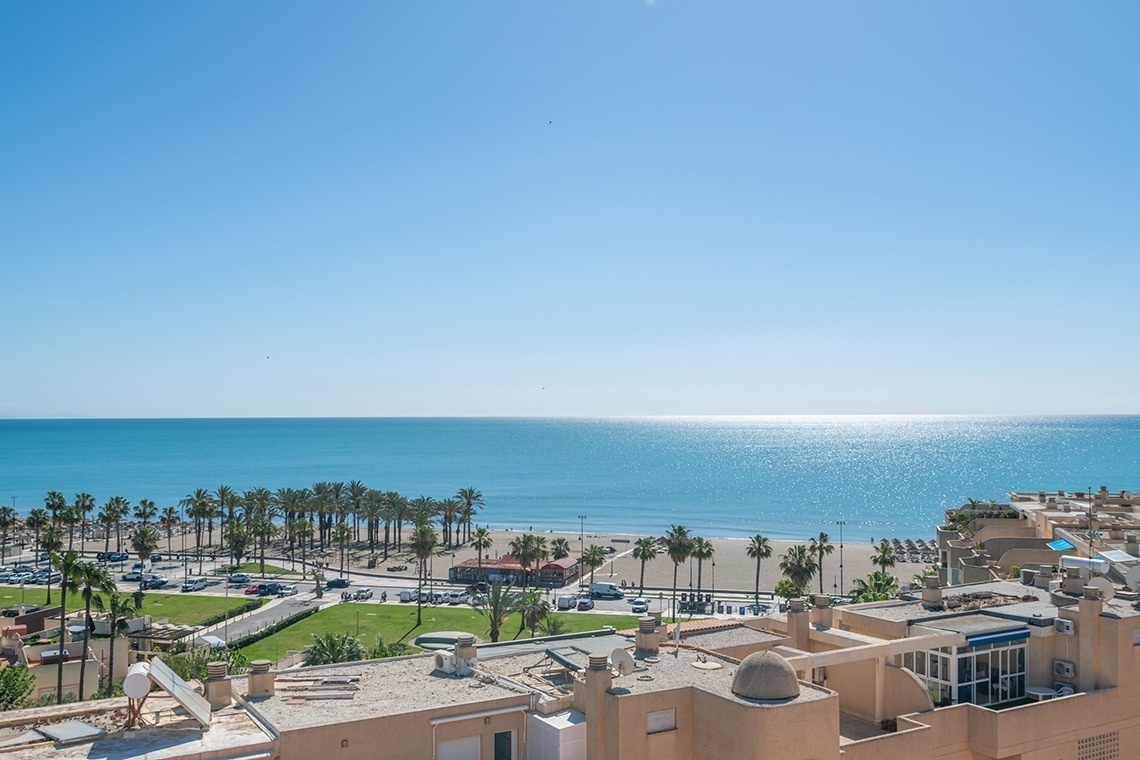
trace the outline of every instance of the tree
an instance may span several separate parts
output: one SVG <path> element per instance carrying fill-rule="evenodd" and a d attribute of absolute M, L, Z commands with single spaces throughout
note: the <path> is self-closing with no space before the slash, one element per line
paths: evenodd
<path fill-rule="evenodd" d="M 47 511 L 42 508 L 35 508 L 30 511 L 28 516 L 25 521 L 25 527 L 35 533 L 34 546 L 35 556 L 39 556 L 40 545 L 41 541 L 41 534 L 47 527 L 50 523 Z"/>
<path fill-rule="evenodd" d="M 94 497 L 90 494 L 85 492 L 76 494 L 73 506 L 73 512 L 78 519 L 80 526 L 81 548 L 81 554 L 85 549 L 85 544 L 87 515 L 94 511 L 96 503 Z"/>
<path fill-rule="evenodd" d="M 524 628 L 530 630 L 531 638 L 535 637 L 536 631 L 540 624 L 551 612 L 551 606 L 536 590 L 523 595 L 518 604 L 518 611 L 520 615 L 520 633 Z"/>
<path fill-rule="evenodd" d="M 166 532 L 168 544 L 168 555 L 172 550 L 171 544 L 172 538 L 173 528 L 181 523 L 180 515 L 176 507 L 168 506 L 163 509 L 160 518 L 160 523 Z"/>
<path fill-rule="evenodd" d="M 878 570 L 868 575 L 866 579 L 855 579 L 855 595 L 854 599 L 855 603 L 874 601 L 884 601 L 893 598 L 899 589 L 897 579 L 884 571 Z"/>
<path fill-rule="evenodd" d="M 50 516 L 52 524 L 59 525 L 64 512 L 67 508 L 66 500 L 62 493 L 57 491 L 49 491 L 45 498 L 45 507 Z"/>
<path fill-rule="evenodd" d="M 656 545 L 655 540 L 651 537 L 641 537 L 635 542 L 632 553 L 633 558 L 640 562 L 640 578 L 639 582 L 640 594 L 644 594 L 644 576 L 646 562 L 656 559 Z"/>
<path fill-rule="evenodd" d="M 129 621 L 137 614 L 138 608 L 136 600 L 129 595 L 125 595 L 118 592 L 111 592 L 106 601 L 100 596 L 95 597 L 95 606 L 101 611 L 107 612 L 110 631 L 110 652 L 109 657 L 108 680 L 103 692 L 109 695 L 113 690 L 115 655 L 115 641 L 120 635 L 128 632 Z"/>
<path fill-rule="evenodd" d="M 489 624 L 489 635 L 491 642 L 498 642 L 501 629 L 507 618 L 517 608 L 519 601 L 519 594 L 510 591 L 499 581 L 493 583 L 488 592 L 480 597 L 474 606 L 479 613 L 486 618 Z"/>
<path fill-rule="evenodd" d="M 80 674 L 78 696 L 79 701 L 83 701 L 84 697 L 85 673 L 89 649 L 89 643 L 92 632 L 90 622 L 93 601 L 101 594 L 114 592 L 116 587 L 108 569 L 104 566 L 89 562 L 79 563 L 76 569 L 76 579 L 84 604 L 85 613 L 84 620 L 87 629 L 84 639 L 82 658 L 80 666 Z"/>
<path fill-rule="evenodd" d="M 61 527 L 54 523 L 50 523 L 43 532 L 41 543 L 42 549 L 46 551 L 51 555 L 61 552 L 63 548 L 63 537 Z M 47 592 L 46 597 L 46 604 L 51 606 L 51 585 L 49 582 L 46 587 Z"/>
<path fill-rule="evenodd" d="M 480 569 L 484 553 L 493 545 L 493 539 L 487 528 L 480 527 L 470 534 L 471 545 L 477 551 L 477 564 Z"/>
<path fill-rule="evenodd" d="M 591 544 L 585 551 L 581 559 L 582 563 L 590 571 L 590 583 L 592 584 L 594 580 L 594 571 L 605 563 L 605 555 L 601 547 L 595 544 Z"/>
<path fill-rule="evenodd" d="M 5 667 L 0 669 L 0 711 L 20 709 L 28 705 L 30 696 L 35 686 L 35 677 L 27 667 Z"/>
<path fill-rule="evenodd" d="M 781 556 L 780 567 L 785 576 L 795 585 L 800 594 L 805 593 L 817 570 L 813 556 L 804 544 L 796 544 L 789 548 L 787 552 Z"/>
<path fill-rule="evenodd" d="M 472 530 L 472 524 L 474 516 L 484 504 L 484 498 L 481 492 L 473 487 L 460 488 L 455 498 L 459 500 L 460 506 L 458 515 L 466 530 L 467 537 L 470 538 Z"/>
<path fill-rule="evenodd" d="M 748 556 L 756 560 L 755 585 L 755 602 L 759 604 L 759 590 L 761 571 L 761 560 L 770 558 L 772 554 L 772 549 L 769 541 L 763 534 L 758 533 L 750 538 L 748 546 L 746 550 Z"/>
<path fill-rule="evenodd" d="M 148 525 L 144 525 L 135 529 L 131 537 L 131 549 L 139 557 L 139 561 L 145 566 L 150 557 L 158 549 L 159 539 L 156 529 Z M 144 588 L 143 574 L 140 570 L 139 589 L 140 595 Z"/>
<path fill-rule="evenodd" d="M 233 565 L 240 566 L 247 555 L 249 551 L 250 536 L 244 527 L 239 524 L 231 524 L 225 534 L 225 544 Z"/>
<path fill-rule="evenodd" d="M 294 520 L 290 527 L 293 536 L 297 539 L 300 544 L 302 555 L 302 565 L 303 571 L 302 576 L 304 577 L 306 565 L 306 542 L 312 539 L 314 531 L 314 527 L 311 521 L 306 518 L 301 517 Z"/>
<path fill-rule="evenodd" d="M 79 568 L 80 564 L 79 554 L 72 550 L 60 553 L 53 553 L 50 560 L 52 566 L 61 574 L 60 587 L 60 632 L 59 636 L 60 648 L 63 648 L 66 638 L 66 598 L 68 591 L 76 591 L 76 579 L 80 572 Z M 63 704 L 63 667 L 58 667 L 57 672 L 57 705 Z"/>
<path fill-rule="evenodd" d="M 811 538 L 809 545 L 809 551 L 815 558 L 815 563 L 818 571 L 820 594 L 824 593 L 824 583 L 823 562 L 824 556 L 833 553 L 834 549 L 833 545 L 829 541 L 829 535 L 825 532 L 820 532 L 818 538 Z"/>
<path fill-rule="evenodd" d="M 343 520 L 334 527 L 332 538 L 335 544 L 339 547 L 340 561 L 340 573 L 343 577 L 345 568 L 345 557 L 348 545 L 353 533 L 352 528 Z"/>
<path fill-rule="evenodd" d="M 146 498 L 140 500 L 134 511 L 135 518 L 141 521 L 144 526 L 148 525 L 150 519 L 152 519 L 156 516 L 158 511 L 154 501 Z"/>
<path fill-rule="evenodd" d="M 672 591 L 672 607 L 675 617 L 677 614 L 677 575 L 680 564 L 690 556 L 692 548 L 692 539 L 687 528 L 682 525 L 671 525 L 664 537 L 666 552 L 674 564 Z"/>
<path fill-rule="evenodd" d="M 714 547 L 710 541 L 702 537 L 695 537 L 692 542 L 691 557 L 697 560 L 698 565 L 697 582 L 697 591 L 699 595 L 702 588 L 702 577 L 703 561 L 713 559 Z"/>
<path fill-rule="evenodd" d="M 414 532 L 410 544 L 411 549 L 419 564 L 418 572 L 419 580 L 417 599 L 417 627 L 422 624 L 422 588 L 427 579 L 427 572 L 428 562 L 438 544 L 438 536 L 430 524 L 418 526 Z"/>
<path fill-rule="evenodd" d="M 377 659 L 402 656 L 408 654 L 409 646 L 402 642 L 398 642 L 386 643 L 381 635 L 378 635 L 375 646 L 368 652 L 369 659 Z"/>
<path fill-rule="evenodd" d="M 344 662 L 364 660 L 367 655 L 365 647 L 355 636 L 345 633 L 328 632 L 321 634 L 312 634 L 313 641 L 305 650 L 304 666 L 324 665 Z"/>
<path fill-rule="evenodd" d="M 9 531 L 17 524 L 18 517 L 13 507 L 8 506 L 0 507 L 0 566 L 4 563 Z"/>
<path fill-rule="evenodd" d="M 551 543 L 551 551 L 554 559 L 561 559 L 569 556 L 571 552 L 570 544 L 567 539 L 563 537 L 559 537 L 554 539 Z"/>
<path fill-rule="evenodd" d="M 787 578 L 782 578 L 775 584 L 774 591 L 774 595 L 787 599 L 795 598 L 801 594 L 800 590 L 792 581 Z"/>
<path fill-rule="evenodd" d="M 884 571 L 895 566 L 896 560 L 893 550 L 887 540 L 883 539 L 873 550 L 873 555 L 871 559 L 872 564 L 878 566 L 880 570 Z"/>

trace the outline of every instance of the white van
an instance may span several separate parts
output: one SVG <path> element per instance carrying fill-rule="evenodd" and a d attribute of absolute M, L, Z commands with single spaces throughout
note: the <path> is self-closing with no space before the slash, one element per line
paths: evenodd
<path fill-rule="evenodd" d="M 417 600 L 418 591 L 415 587 L 410 589 L 406 589 L 399 591 L 399 602 L 413 602 Z"/>
<path fill-rule="evenodd" d="M 566 611 L 575 609 L 577 605 L 578 599 L 577 595 L 562 595 L 557 598 L 557 609 L 560 611 Z"/>
<path fill-rule="evenodd" d="M 589 589 L 590 596 L 594 598 L 601 599 L 609 598 L 612 599 L 620 599 L 624 597 L 624 592 L 617 584 L 605 582 L 595 582 L 590 584 Z"/>
<path fill-rule="evenodd" d="M 190 577 L 185 580 L 181 587 L 181 592 L 193 592 L 203 590 L 207 587 L 207 579 L 203 577 Z"/>

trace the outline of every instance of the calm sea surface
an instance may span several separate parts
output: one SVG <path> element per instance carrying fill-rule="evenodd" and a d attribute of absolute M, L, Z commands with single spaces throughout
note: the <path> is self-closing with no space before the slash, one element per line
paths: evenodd
<path fill-rule="evenodd" d="M 700 535 L 732 537 L 762 532 L 774 538 L 803 539 L 824 529 L 837 535 L 836 520 L 846 520 L 845 538 L 862 541 L 872 536 L 931 537 L 944 509 L 971 498 L 1003 500 L 1010 490 L 1140 489 L 1140 416 L 1057 417 L 885 416 L 869 417 L 636 418 L 621 419 L 467 418 L 134 420 L 0 420 L 0 499 L 22 513 L 42 504 L 46 491 L 91 492 L 101 504 L 112 495 L 154 499 L 160 507 L 175 503 L 194 488 L 306 487 L 315 482 L 359 479 L 374 488 L 444 498 L 465 486 L 479 487 L 487 502 L 479 521 L 490 526 L 578 531 L 578 515 L 586 515 L 586 532 L 662 533 L 672 523 L 684 523 Z"/>

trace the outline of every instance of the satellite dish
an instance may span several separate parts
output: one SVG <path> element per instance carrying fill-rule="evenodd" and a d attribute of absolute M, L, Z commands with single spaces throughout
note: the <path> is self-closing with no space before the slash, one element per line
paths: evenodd
<path fill-rule="evenodd" d="M 1097 577 L 1089 581 L 1087 585 L 1095 587 L 1101 590 L 1102 599 L 1107 602 L 1115 597 L 1115 589 L 1112 583 L 1104 577 Z"/>
<path fill-rule="evenodd" d="M 613 668 L 616 669 L 619 675 L 626 675 L 634 671 L 635 665 L 633 658 L 627 650 L 619 647 L 614 649 L 611 653 L 610 658 Z"/>
<path fill-rule="evenodd" d="M 1140 564 L 1129 569 L 1126 575 L 1126 584 L 1132 591 L 1140 591 Z"/>
<path fill-rule="evenodd" d="M 1084 567 L 1078 568 L 1078 575 L 1082 581 L 1087 581 L 1091 578 L 1091 573 L 1089 569 Z"/>

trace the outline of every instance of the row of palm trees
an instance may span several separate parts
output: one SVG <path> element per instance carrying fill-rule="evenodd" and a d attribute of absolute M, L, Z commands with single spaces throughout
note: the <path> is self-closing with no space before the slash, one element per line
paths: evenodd
<path fill-rule="evenodd" d="M 299 546 L 303 561 L 305 552 L 318 550 L 323 554 L 330 545 L 340 549 L 342 571 L 348 545 L 366 538 L 371 555 L 382 544 L 386 560 L 390 549 L 403 550 L 406 524 L 418 527 L 438 520 L 442 531 L 442 544 L 449 548 L 472 539 L 474 517 L 484 505 L 484 497 L 476 487 L 460 488 L 453 497 L 438 499 L 427 496 L 409 498 L 396 492 L 371 489 L 356 480 L 349 482 L 317 482 L 310 488 L 282 488 L 275 491 L 262 487 L 239 492 L 225 484 L 212 491 L 198 487 L 175 506 L 157 507 L 153 500 L 143 499 L 133 505 L 122 496 L 112 496 L 97 510 L 95 499 L 88 493 L 78 493 L 70 504 L 60 491 L 48 492 L 43 508 L 32 509 L 22 526 L 35 534 L 35 551 L 64 545 L 72 550 L 77 532 L 82 554 L 90 523 L 103 527 L 103 550 L 108 552 L 114 535 L 116 551 L 122 551 L 124 532 L 131 533 L 129 520 L 164 531 L 169 551 L 175 530 L 185 523 L 192 526 L 200 566 L 203 550 L 214 546 L 214 527 L 219 528 L 219 546 L 233 558 L 259 553 L 263 567 L 266 547 L 274 537 L 284 537 L 291 557 Z M 9 533 L 22 523 L 11 506 L 0 508 L 0 545 L 6 544 Z"/>
<path fill-rule="evenodd" d="M 141 605 L 141 591 L 136 595 L 126 595 L 118 593 L 109 569 L 105 566 L 92 562 L 84 561 L 76 551 L 70 549 L 59 552 L 51 552 L 50 559 L 51 566 L 62 575 L 59 581 L 60 601 L 60 644 L 62 648 L 66 633 L 67 594 L 80 593 L 84 603 L 84 618 L 87 628 L 84 639 L 78 686 L 78 701 L 84 700 L 85 676 L 92 630 L 90 624 L 92 607 L 108 613 L 111 639 L 108 674 L 108 688 L 113 679 L 114 665 L 115 639 L 127 630 L 127 623 Z M 63 704 L 63 675 L 64 669 L 61 665 L 57 670 L 57 704 Z"/>

